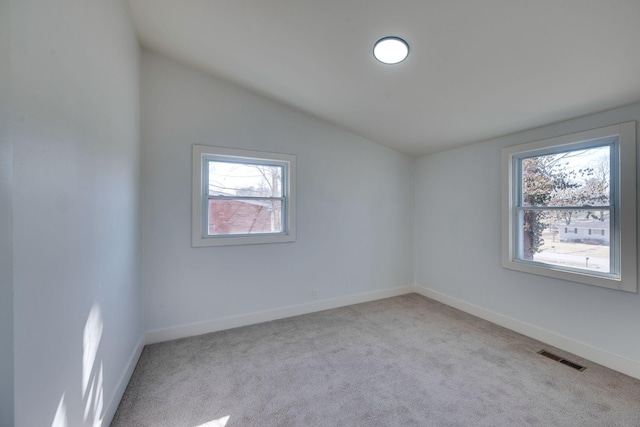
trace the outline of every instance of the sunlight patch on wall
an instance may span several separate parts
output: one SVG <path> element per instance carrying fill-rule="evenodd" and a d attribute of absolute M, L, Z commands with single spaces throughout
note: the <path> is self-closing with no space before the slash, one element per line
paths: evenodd
<path fill-rule="evenodd" d="M 227 416 L 214 420 L 213 420 L 194 427 L 225 427 L 230 417 L 231 416 Z"/>
<path fill-rule="evenodd" d="M 103 395 L 103 364 L 100 360 L 99 368 L 97 362 L 97 355 L 103 331 L 103 321 L 99 304 L 94 304 L 91 309 L 84 327 L 83 340 L 82 393 L 84 405 L 84 421 L 90 420 L 92 427 L 102 427 Z"/>
<path fill-rule="evenodd" d="M 90 425 L 94 427 L 101 427 L 103 423 L 102 413 L 104 408 L 103 383 L 104 379 L 103 366 L 102 360 L 98 365 L 97 357 L 103 331 L 103 321 L 99 304 L 93 304 L 86 321 L 83 333 L 82 378 L 82 400 L 84 404 L 84 421 L 83 426 Z M 51 427 L 69 427 L 64 392 L 51 425 Z M 72 421 L 74 425 L 78 425 L 76 421 Z"/>
<path fill-rule="evenodd" d="M 103 322 L 99 305 L 93 304 L 84 328 L 83 341 L 83 358 L 82 381 L 82 389 L 83 397 L 86 393 L 87 389 L 95 361 L 103 330 Z"/>
<path fill-rule="evenodd" d="M 93 377 L 85 405 L 84 418 L 86 422 L 91 412 L 93 413 L 93 417 L 92 424 L 94 427 L 98 427 L 102 425 L 102 420 L 100 416 L 102 414 L 103 406 L 103 365 L 101 361 L 97 377 Z"/>
<path fill-rule="evenodd" d="M 63 393 L 53 420 L 51 427 L 68 427 L 67 417 L 66 413 L 65 394 Z"/>

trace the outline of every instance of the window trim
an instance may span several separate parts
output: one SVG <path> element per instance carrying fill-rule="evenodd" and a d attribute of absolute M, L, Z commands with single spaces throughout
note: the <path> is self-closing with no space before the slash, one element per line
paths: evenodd
<path fill-rule="evenodd" d="M 503 148 L 502 153 L 503 176 L 502 183 L 502 267 L 508 269 L 596 286 L 636 293 L 638 292 L 637 278 L 636 189 L 636 122 L 632 121 L 614 125 Z M 617 217 L 614 223 L 618 229 L 612 230 L 611 244 L 618 244 L 618 250 L 612 249 L 612 256 L 618 256 L 620 265 L 619 278 L 607 277 L 585 271 L 571 271 L 555 268 L 547 264 L 518 260 L 516 241 L 517 232 L 514 212 L 516 208 L 517 196 L 514 186 L 519 182 L 515 159 L 542 151 L 546 152 L 556 149 L 560 152 L 581 144 L 586 146 L 591 141 L 618 137 L 617 148 L 611 157 L 612 185 L 618 185 L 619 191 L 617 195 L 618 199 L 612 201 Z"/>
<path fill-rule="evenodd" d="M 296 161 L 295 155 L 199 145 L 192 145 L 192 247 L 199 247 L 262 244 L 294 242 L 296 238 Z M 283 166 L 282 189 L 283 193 L 282 198 L 283 231 L 278 233 L 270 233 L 235 235 L 222 235 L 210 236 L 207 232 L 207 215 L 208 185 L 208 177 L 205 177 L 205 161 L 216 160 L 232 162 Z"/>

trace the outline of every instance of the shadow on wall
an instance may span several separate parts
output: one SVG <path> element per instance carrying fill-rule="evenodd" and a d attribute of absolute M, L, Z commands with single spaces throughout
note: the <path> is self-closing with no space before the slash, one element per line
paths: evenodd
<path fill-rule="evenodd" d="M 103 365 L 101 361 L 98 364 L 97 357 L 103 331 L 103 321 L 100 306 L 94 302 L 84 326 L 83 337 L 82 378 L 82 402 L 84 407 L 83 424 L 98 427 L 102 426 L 103 420 L 104 401 L 103 380 Z M 52 427 L 68 427 L 70 426 L 67 414 L 67 405 L 65 401 L 65 397 L 66 393 L 63 392 L 52 423 Z"/>

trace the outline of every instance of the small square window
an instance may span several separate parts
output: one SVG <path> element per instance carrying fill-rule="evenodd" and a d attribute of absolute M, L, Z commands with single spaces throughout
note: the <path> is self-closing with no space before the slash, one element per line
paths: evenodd
<path fill-rule="evenodd" d="M 193 198 L 192 243 L 194 247 L 287 242 L 295 241 L 295 156 L 291 155 L 193 145 Z"/>
<path fill-rule="evenodd" d="M 632 292 L 637 292 L 636 274 L 636 226 L 635 121 L 531 143 L 503 148 L 504 175 L 503 186 L 503 267 L 515 270 Z M 595 228 L 600 229 L 599 236 L 591 231 Z"/>

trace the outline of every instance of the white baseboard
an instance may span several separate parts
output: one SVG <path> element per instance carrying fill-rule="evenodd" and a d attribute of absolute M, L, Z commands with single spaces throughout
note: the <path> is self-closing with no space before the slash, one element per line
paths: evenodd
<path fill-rule="evenodd" d="M 174 327 L 149 331 L 145 335 L 146 343 L 151 344 L 181 338 L 199 335 L 264 322 L 320 311 L 366 302 L 387 298 L 414 292 L 414 286 L 410 285 L 342 297 L 275 309 L 229 317 L 214 319 L 209 321 L 190 324 Z"/>
<path fill-rule="evenodd" d="M 414 288 L 417 293 L 478 317 L 558 348 L 632 377 L 640 379 L 640 363 L 555 333 L 521 321 L 447 295 L 442 293 L 416 284 Z"/>
<path fill-rule="evenodd" d="M 144 339 L 144 335 L 142 335 L 136 344 L 129 359 L 125 370 L 119 379 L 115 390 L 111 395 L 105 408 L 102 425 L 109 426 L 111 423 L 131 377 L 140 357 L 145 344 Z"/>

